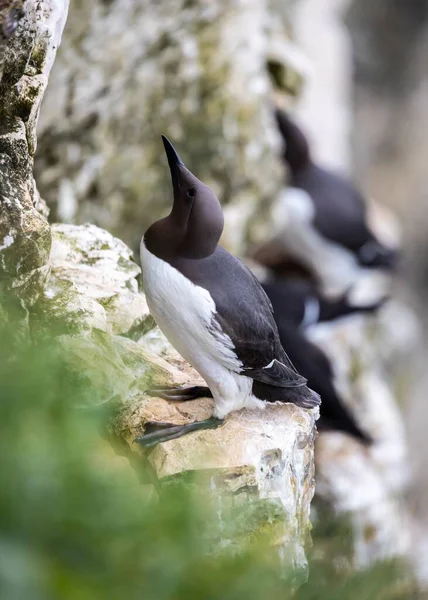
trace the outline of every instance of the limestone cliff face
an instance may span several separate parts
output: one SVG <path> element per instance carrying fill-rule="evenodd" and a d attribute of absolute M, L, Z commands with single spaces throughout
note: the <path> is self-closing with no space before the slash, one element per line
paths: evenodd
<path fill-rule="evenodd" d="M 43 213 L 43 204 L 40 200 L 33 176 L 33 165 L 36 146 L 36 125 L 40 106 L 67 15 L 68 0 L 47 0 L 43 2 L 26 0 L 24 18 L 9 23 L 10 27 L 3 31 L 0 52 L 1 81 L 0 94 L 0 297 L 12 290 L 16 301 L 16 311 L 22 313 L 20 320 L 25 330 L 28 308 L 35 302 L 48 274 L 51 237 L 49 225 Z M 3 23 L 10 21 L 17 3 L 3 1 L 0 16 Z"/>
<path fill-rule="evenodd" d="M 119 239 L 94 225 L 49 225 L 33 179 L 33 162 L 36 145 L 35 129 L 41 101 L 67 15 L 67 0 L 26 1 L 26 12 L 15 33 L 2 48 L 0 159 L 0 231 L 1 285 L 23 310 L 23 334 L 34 338 L 53 337 L 70 368 L 90 386 L 87 401 L 91 408 L 112 408 L 111 438 L 118 451 L 140 465 L 149 462 L 160 486 L 193 474 L 213 499 L 235 514 L 237 526 L 233 542 L 238 548 L 243 540 L 272 529 L 274 543 L 292 566 L 305 566 L 305 544 L 310 527 L 309 514 L 314 488 L 314 435 L 317 413 L 291 406 L 273 407 L 261 413 L 241 413 L 232 416 L 220 430 L 192 435 L 160 445 L 148 457 L 133 440 L 144 432 L 147 420 L 195 421 L 213 412 L 211 399 L 175 407 L 144 392 L 154 383 L 165 385 L 198 382 L 198 375 L 178 356 L 156 328 L 139 285 L 140 268 L 132 259 L 132 251 Z M 120 222 L 128 239 L 138 243 L 142 231 L 169 203 L 170 185 L 161 156 L 159 133 L 166 133 L 175 139 L 185 161 L 224 198 L 251 207 L 276 190 L 281 176 L 275 157 L 277 146 L 268 102 L 269 84 L 265 68 L 267 4 L 253 2 L 219 5 L 210 2 L 140 3 L 118 0 L 111 2 L 74 2 L 67 36 L 57 64 L 41 120 L 37 178 L 48 200 L 58 199 L 56 212 L 66 221 L 69 216 L 105 223 L 117 230 Z"/>
<path fill-rule="evenodd" d="M 232 546 L 269 530 L 279 551 L 294 566 L 305 565 L 305 543 L 310 526 L 309 514 L 314 488 L 314 446 L 316 413 L 288 405 L 234 414 L 217 430 L 196 433 L 164 443 L 147 455 L 134 441 L 150 420 L 186 423 L 210 416 L 213 407 L 210 398 L 177 405 L 147 396 L 151 384 L 197 384 L 201 379 L 170 346 L 150 316 L 129 245 L 136 247 L 145 228 L 169 206 L 171 189 L 159 137 L 162 132 L 171 137 L 190 168 L 217 191 L 225 207 L 226 227 L 223 243 L 236 254 L 242 252 L 245 243 L 259 236 L 263 221 L 269 218 L 266 208 L 281 187 L 283 172 L 276 161 L 279 145 L 271 115 L 269 70 L 284 92 L 297 80 L 289 75 L 287 60 L 302 64 L 288 44 L 287 23 L 291 2 L 252 0 L 231 3 L 207 0 L 158 2 L 124 0 L 73 2 L 66 35 L 52 75 L 39 126 L 40 141 L 36 167 L 38 184 L 53 210 L 53 221 L 90 221 L 120 235 L 116 236 L 95 225 L 57 224 L 50 227 L 32 175 L 36 143 L 35 130 L 41 101 L 67 14 L 67 0 L 26 1 L 26 15 L 1 51 L 2 83 L 0 90 L 0 290 L 15 295 L 27 336 L 53 335 L 72 368 L 92 384 L 91 407 L 113 407 L 109 439 L 135 465 L 149 464 L 159 490 L 191 479 L 217 501 L 219 520 L 229 512 L 236 521 L 236 535 L 220 542 Z M 409 531 L 394 495 L 401 493 L 406 483 L 401 477 L 406 461 L 406 442 L 393 397 L 382 374 L 383 350 L 391 347 L 391 328 L 380 331 L 381 314 L 374 327 L 366 320 L 315 333 L 314 338 L 332 358 L 349 405 L 378 442 L 370 452 L 346 436 L 322 433 L 316 445 L 319 495 L 328 500 L 337 512 L 348 513 L 354 526 L 356 563 L 364 566 L 388 556 L 409 554 Z"/>
<path fill-rule="evenodd" d="M 276 159 L 279 145 L 271 113 L 270 96 L 271 86 L 266 64 L 270 48 L 272 22 L 284 20 L 285 7 L 276 13 L 270 12 L 267 0 L 246 2 L 196 1 L 179 0 L 158 2 L 119 0 L 108 2 L 94 0 L 90 2 L 73 2 L 64 38 L 50 81 L 39 126 L 39 147 L 36 164 L 36 174 L 42 195 L 52 209 L 52 219 L 70 222 L 93 222 L 118 235 L 135 249 L 145 228 L 169 206 L 171 190 L 160 138 L 161 132 L 173 140 L 183 160 L 199 178 L 215 189 L 224 205 L 231 204 L 232 212 L 223 243 L 239 252 L 247 218 L 257 205 L 276 194 L 283 176 Z"/>

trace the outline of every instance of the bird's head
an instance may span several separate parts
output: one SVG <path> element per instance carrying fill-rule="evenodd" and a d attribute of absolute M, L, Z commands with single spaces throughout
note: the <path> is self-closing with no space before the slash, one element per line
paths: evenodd
<path fill-rule="evenodd" d="M 307 139 L 301 130 L 285 111 L 276 108 L 275 114 L 278 127 L 284 143 L 283 157 L 293 173 L 296 173 L 303 168 L 310 164 L 311 160 L 309 146 Z"/>
<path fill-rule="evenodd" d="M 167 156 L 171 176 L 173 192 L 173 204 L 171 212 L 166 218 L 156 222 L 148 230 L 145 235 L 146 247 L 155 246 L 155 255 L 171 253 L 182 258 L 199 259 L 207 257 L 214 253 L 222 233 L 224 224 L 223 213 L 218 199 L 212 189 L 203 183 L 185 166 L 172 144 L 166 137 L 162 136 L 165 152 Z"/>

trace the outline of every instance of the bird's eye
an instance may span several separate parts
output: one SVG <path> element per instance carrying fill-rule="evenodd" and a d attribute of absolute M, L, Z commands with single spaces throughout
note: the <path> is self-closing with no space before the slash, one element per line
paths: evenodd
<path fill-rule="evenodd" d="M 196 192 L 195 188 L 189 188 L 187 192 L 187 195 L 188 197 L 193 199 L 195 197 L 196 193 Z"/>

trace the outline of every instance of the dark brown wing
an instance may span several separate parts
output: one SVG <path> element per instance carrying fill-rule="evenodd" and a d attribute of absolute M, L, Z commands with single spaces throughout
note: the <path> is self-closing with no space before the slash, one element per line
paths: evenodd
<path fill-rule="evenodd" d="M 233 343 L 236 355 L 242 364 L 241 374 L 267 384 L 278 387 L 300 387 L 306 385 L 306 379 L 297 372 L 281 345 L 271 303 L 257 279 L 245 265 L 219 246 L 215 253 L 206 259 L 196 260 L 179 259 L 172 264 L 194 283 L 208 290 L 216 305 L 213 328 L 219 327 L 223 333 L 229 336 Z"/>

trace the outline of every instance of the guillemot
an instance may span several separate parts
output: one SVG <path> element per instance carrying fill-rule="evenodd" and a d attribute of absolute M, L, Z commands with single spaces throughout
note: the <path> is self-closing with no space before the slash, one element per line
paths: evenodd
<path fill-rule="evenodd" d="M 287 354 L 297 369 L 308 381 L 308 385 L 322 397 L 318 430 L 335 430 L 347 433 L 366 444 L 372 443 L 372 439 L 358 424 L 340 394 L 335 384 L 333 368 L 326 354 L 306 337 L 305 330 L 315 324 L 334 320 L 351 315 L 360 311 L 355 307 L 348 305 L 345 297 L 335 301 L 330 301 L 320 296 L 313 285 L 306 282 L 289 280 L 264 283 L 262 285 L 272 304 L 281 342 Z M 377 305 L 363 307 L 364 312 L 376 310 Z"/>
<path fill-rule="evenodd" d="M 202 396 L 213 396 L 215 403 L 213 418 L 186 426 L 161 425 L 161 429 L 152 423 L 150 432 L 137 439 L 143 446 L 150 447 L 162 441 L 178 437 L 189 431 L 218 426 L 229 413 L 244 408 L 263 408 L 267 402 L 290 402 L 310 410 L 320 404 L 319 396 L 307 387 L 307 380 L 297 372 L 281 345 L 270 302 L 257 279 L 247 267 L 218 244 L 224 225 L 222 208 L 214 192 L 187 169 L 168 139 L 162 136 L 171 174 L 173 191 L 173 206 L 170 214 L 149 227 L 141 241 L 141 259 L 143 271 L 143 284 L 149 308 L 157 324 L 175 348 L 195 369 L 207 383 L 208 387 L 154 390 L 155 395 L 174 400 L 187 400 Z"/>
<path fill-rule="evenodd" d="M 302 131 L 286 112 L 277 109 L 275 114 L 284 145 L 282 156 L 288 173 L 288 186 L 280 195 L 276 204 L 274 219 L 277 226 L 276 234 L 258 250 L 254 258 L 261 262 L 275 253 L 289 264 L 295 262 L 316 279 L 326 295 L 333 297 L 342 293 L 360 278 L 364 270 L 388 273 L 395 268 L 398 256 L 396 248 L 387 246 L 372 229 L 365 200 L 361 194 L 348 179 L 316 164 L 312 158 L 308 141 Z"/>
<path fill-rule="evenodd" d="M 291 172 L 291 185 L 305 192 L 311 197 L 314 207 L 313 225 L 322 236 L 354 253 L 360 265 L 370 268 L 392 268 L 396 265 L 397 253 L 393 248 L 388 248 L 378 240 L 368 225 L 366 205 L 364 198 L 354 185 L 344 177 L 328 169 L 323 168 L 313 162 L 307 139 L 294 121 L 283 111 L 277 109 L 276 114 L 278 126 L 285 144 L 283 156 Z"/>

